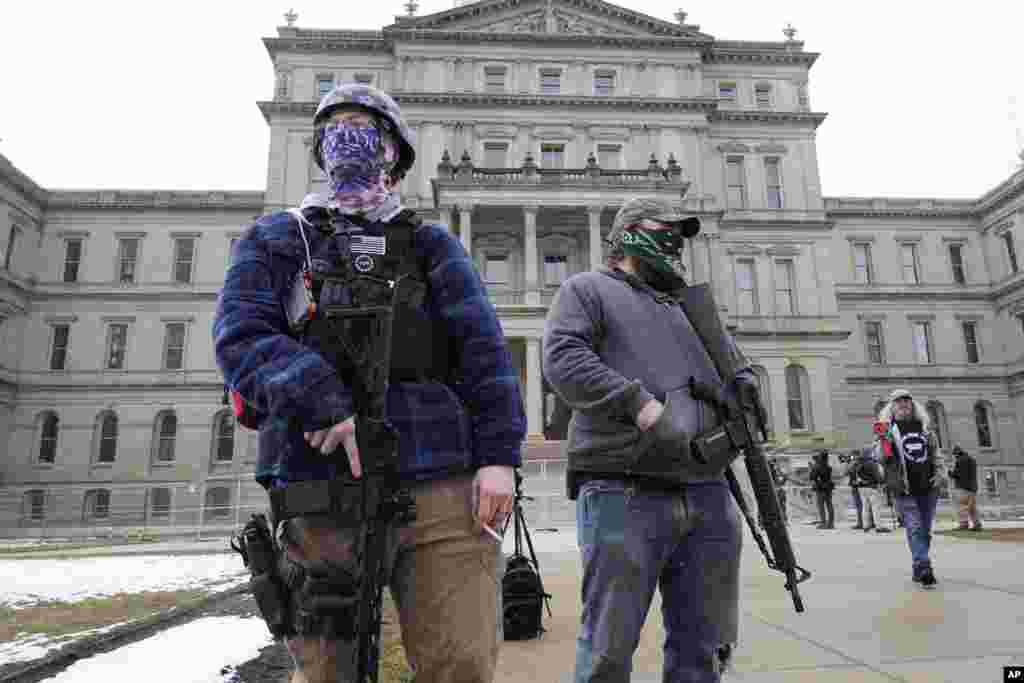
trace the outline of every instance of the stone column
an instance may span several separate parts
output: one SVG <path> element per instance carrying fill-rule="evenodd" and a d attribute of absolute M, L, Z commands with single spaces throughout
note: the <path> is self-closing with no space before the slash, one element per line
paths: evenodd
<path fill-rule="evenodd" d="M 542 438 L 543 432 L 542 374 L 541 367 L 541 338 L 529 337 L 526 340 L 526 368 L 527 372 L 526 391 L 526 398 L 527 432 L 528 438 Z"/>
<path fill-rule="evenodd" d="M 770 391 L 771 416 L 775 435 L 777 440 L 790 431 L 789 424 L 785 374 L 785 359 L 763 359 L 762 364 L 765 368 L 768 375 L 768 383 Z"/>
<path fill-rule="evenodd" d="M 597 269 L 603 262 L 603 255 L 600 220 L 602 210 L 602 206 L 588 206 L 587 210 L 589 222 L 589 266 L 591 270 Z"/>
<path fill-rule="evenodd" d="M 442 206 L 440 209 L 440 219 L 446 229 L 451 233 L 454 220 L 454 215 L 455 209 L 451 206 Z"/>
<path fill-rule="evenodd" d="M 537 206 L 523 206 L 524 218 L 524 248 L 525 278 L 525 298 L 524 302 L 528 305 L 540 305 L 536 227 Z"/>
<path fill-rule="evenodd" d="M 459 206 L 460 216 L 460 239 L 464 247 L 472 260 L 472 247 L 471 243 L 472 237 L 472 212 L 474 207 L 471 205 Z"/>

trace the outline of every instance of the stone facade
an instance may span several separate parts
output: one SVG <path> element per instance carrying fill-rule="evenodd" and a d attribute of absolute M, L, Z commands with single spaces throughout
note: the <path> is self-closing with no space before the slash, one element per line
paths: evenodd
<path fill-rule="evenodd" d="M 702 220 L 704 229 L 684 251 L 692 281 L 712 283 L 724 316 L 762 378 L 772 424 L 772 448 L 799 464 L 815 449 L 855 447 L 867 442 L 874 404 L 894 386 L 905 386 L 930 405 L 941 427 L 945 447 L 958 442 L 978 457 L 998 502 L 1024 491 L 1024 207 L 1024 170 L 977 200 L 826 198 L 821 195 L 815 136 L 826 115 L 812 110 L 806 87 L 816 55 L 792 37 L 777 43 L 719 41 L 691 24 L 663 21 L 596 0 L 509 0 L 466 5 L 428 16 L 405 16 L 379 31 L 316 30 L 287 25 L 264 41 L 275 72 L 271 99 L 258 103 L 270 129 L 267 187 L 262 192 L 48 192 L 0 156 L 0 527 L 32 534 L 40 526 L 171 524 L 237 520 L 241 507 L 264 502 L 250 475 L 255 455 L 253 434 L 234 430 L 225 412 L 208 329 L 232 239 L 256 214 L 294 205 L 324 182 L 310 157 L 311 119 L 321 90 L 343 80 L 365 80 L 394 94 L 417 136 L 417 163 L 402 187 L 405 203 L 457 232 L 487 281 L 521 375 L 531 438 L 559 438 L 564 412 L 541 378 L 541 341 L 545 311 L 562 278 L 603 263 L 603 238 L 620 203 L 637 194 L 665 195 Z"/>

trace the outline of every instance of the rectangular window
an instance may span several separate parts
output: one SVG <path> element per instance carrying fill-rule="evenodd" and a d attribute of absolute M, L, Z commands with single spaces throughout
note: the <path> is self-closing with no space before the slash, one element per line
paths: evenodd
<path fill-rule="evenodd" d="M 620 164 L 622 148 L 621 145 L 617 145 L 599 144 L 597 148 L 597 158 L 599 166 L 603 169 L 609 169 L 616 170 L 620 168 Z"/>
<path fill-rule="evenodd" d="M 736 268 L 738 308 L 737 313 L 741 315 L 750 316 L 757 315 L 758 311 L 756 288 L 755 263 L 752 259 L 742 259 L 737 261 Z"/>
<path fill-rule="evenodd" d="M 64 370 L 66 365 L 70 326 L 67 324 L 58 324 L 53 326 L 53 338 L 50 357 L 50 370 Z"/>
<path fill-rule="evenodd" d="M 96 519 L 106 519 L 109 515 L 109 501 L 110 495 L 109 491 L 103 490 L 89 491 L 86 495 L 86 512 L 87 518 Z"/>
<path fill-rule="evenodd" d="M 919 284 L 919 274 L 917 262 L 917 244 L 901 244 L 902 271 L 903 275 L 903 281 L 908 284 Z"/>
<path fill-rule="evenodd" d="M 124 238 L 119 241 L 118 272 L 118 282 L 122 284 L 131 284 L 136 282 L 136 270 L 139 248 L 139 239 L 135 238 Z"/>
<path fill-rule="evenodd" d="M 549 254 L 544 256 L 544 281 L 547 286 L 559 286 L 568 276 L 568 259 L 566 255 L 554 254 Z"/>
<path fill-rule="evenodd" d="M 175 239 L 174 260 L 174 282 L 180 284 L 189 284 L 192 280 L 193 263 L 195 254 L 195 240 L 191 238 L 180 238 Z"/>
<path fill-rule="evenodd" d="M 949 244 L 949 254 L 953 279 L 956 284 L 965 284 L 966 280 L 963 259 L 962 248 L 962 244 Z"/>
<path fill-rule="evenodd" d="M 150 490 L 150 512 L 152 517 L 157 518 L 169 517 L 170 511 L 170 490 L 166 488 L 156 488 Z"/>
<path fill-rule="evenodd" d="M 332 75 L 319 75 L 317 78 L 317 83 L 318 99 L 322 99 L 334 89 L 334 80 Z"/>
<path fill-rule="evenodd" d="M 20 227 L 16 225 L 12 225 L 9 233 L 7 247 L 4 259 L 4 269 L 10 270 L 12 265 L 15 252 L 18 244 L 21 231 Z"/>
<path fill-rule="evenodd" d="M 594 77 L 594 95 L 606 97 L 613 95 L 615 90 L 615 73 L 611 71 L 596 71 Z"/>
<path fill-rule="evenodd" d="M 867 284 L 873 282 L 872 273 L 872 268 L 870 247 L 870 243 L 857 243 L 853 245 L 854 259 L 854 278 L 856 283 Z"/>
<path fill-rule="evenodd" d="M 761 109 L 767 109 L 771 107 L 771 85 L 762 83 L 755 86 L 755 98 L 756 106 Z"/>
<path fill-rule="evenodd" d="M 980 359 L 979 347 L 977 337 L 977 324 L 974 322 L 963 322 L 962 327 L 967 363 L 978 363 Z"/>
<path fill-rule="evenodd" d="M 541 162 L 542 168 L 553 169 L 563 169 L 565 166 L 564 153 L 564 144 L 541 144 Z"/>
<path fill-rule="evenodd" d="M 795 315 L 794 294 L 794 265 L 792 261 L 788 260 L 781 260 L 776 262 L 776 315 Z"/>
<path fill-rule="evenodd" d="M 777 158 L 768 158 L 764 159 L 768 208 L 777 209 L 783 208 L 783 201 L 781 185 L 780 166 L 780 160 Z"/>
<path fill-rule="evenodd" d="M 743 157 L 728 157 L 726 161 L 727 171 L 727 188 L 728 206 L 736 208 L 741 208 L 745 206 L 745 177 Z"/>
<path fill-rule="evenodd" d="M 508 284 L 510 281 L 510 271 L 508 259 L 506 255 L 488 255 L 486 259 L 485 268 L 485 275 L 487 284 Z"/>
<path fill-rule="evenodd" d="M 492 93 L 501 93 L 506 91 L 506 79 L 507 71 L 505 67 L 493 66 L 485 67 L 485 91 Z"/>
<path fill-rule="evenodd" d="M 164 360 L 164 368 L 168 370 L 179 370 L 183 368 L 185 337 L 185 323 L 167 323 L 165 329 Z"/>
<path fill-rule="evenodd" d="M 354 82 L 365 85 L 372 85 L 375 76 L 371 73 L 356 73 L 354 76 Z"/>
<path fill-rule="evenodd" d="M 868 357 L 869 362 L 873 364 L 884 364 L 885 360 L 882 339 L 882 324 L 878 321 L 869 321 L 865 323 L 865 335 Z"/>
<path fill-rule="evenodd" d="M 38 490 L 34 490 L 27 493 L 27 502 L 28 514 L 30 519 L 36 521 L 42 520 L 45 515 L 45 495 L 44 491 Z"/>
<path fill-rule="evenodd" d="M 914 322 L 912 325 L 914 358 L 917 363 L 922 364 L 928 364 L 933 363 L 931 331 L 931 326 L 929 322 Z"/>
<path fill-rule="evenodd" d="M 1019 267 L 1012 233 L 1008 230 L 1001 234 L 1001 238 L 1004 242 L 1005 248 L 1007 255 L 1011 275 L 1019 272 Z"/>
<path fill-rule="evenodd" d="M 117 324 L 111 324 L 108 329 L 107 350 L 107 361 L 106 365 L 107 369 L 123 369 L 125 356 L 128 326 L 127 324 L 119 323 Z"/>
<path fill-rule="evenodd" d="M 80 265 L 82 256 L 83 239 L 67 239 L 65 242 L 65 254 L 63 274 L 63 282 L 68 283 L 78 282 Z"/>
<path fill-rule="evenodd" d="M 489 142 L 484 144 L 484 163 L 486 168 L 507 168 L 508 151 L 509 147 L 508 143 L 493 143 Z"/>
<path fill-rule="evenodd" d="M 540 71 L 541 85 L 541 94 L 548 95 L 556 95 L 560 94 L 560 89 L 561 71 L 556 69 L 546 69 Z"/>
<path fill-rule="evenodd" d="M 737 97 L 737 83 L 734 81 L 720 81 L 718 87 L 718 95 L 721 99 L 732 102 L 735 102 Z"/>

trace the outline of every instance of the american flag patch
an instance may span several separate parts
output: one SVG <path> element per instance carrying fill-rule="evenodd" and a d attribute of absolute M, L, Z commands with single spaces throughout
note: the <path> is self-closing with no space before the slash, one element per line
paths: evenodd
<path fill-rule="evenodd" d="M 382 255 L 386 254 L 386 240 L 385 236 L 362 235 L 351 235 L 350 240 L 350 248 L 352 253 Z"/>

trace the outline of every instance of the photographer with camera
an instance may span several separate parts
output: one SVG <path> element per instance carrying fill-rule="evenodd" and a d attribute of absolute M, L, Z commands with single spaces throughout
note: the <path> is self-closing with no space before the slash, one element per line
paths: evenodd
<path fill-rule="evenodd" d="M 834 519 L 835 515 L 832 496 L 835 486 L 832 476 L 832 469 L 828 462 L 828 451 L 822 450 L 815 457 L 809 474 L 815 493 L 819 518 L 817 529 L 834 529 Z"/>
<path fill-rule="evenodd" d="M 845 473 L 847 477 L 857 516 L 857 523 L 850 529 L 857 530 L 864 529 L 863 520 L 863 503 L 860 492 L 860 488 L 856 474 L 856 462 L 858 451 L 855 450 L 846 455 L 842 454 L 838 456 L 840 463 L 846 466 Z"/>
<path fill-rule="evenodd" d="M 983 528 L 977 507 L 977 496 L 978 484 L 976 460 L 957 445 L 953 450 L 955 461 L 954 469 L 949 472 L 950 479 L 954 482 L 959 511 L 959 529 L 979 531 Z"/>
<path fill-rule="evenodd" d="M 544 372 L 553 388 L 573 410 L 568 433 L 568 493 L 577 503 L 577 522 L 583 574 L 582 615 L 577 648 L 575 682 L 625 682 L 630 679 L 633 657 L 655 589 L 661 586 L 665 632 L 664 680 L 718 682 L 738 637 L 739 566 L 742 535 L 740 519 L 723 474 L 729 463 L 700 463 L 689 454 L 692 437 L 719 424 L 716 414 L 690 392 L 690 379 L 718 388 L 725 395 L 737 393 L 739 382 L 756 388 L 753 374 L 729 336 L 725 353 L 735 354 L 738 369 L 734 377 L 722 377 L 680 302 L 685 288 L 679 254 L 685 239 L 698 233 L 699 221 L 681 216 L 667 200 L 639 198 L 626 202 L 613 221 L 607 268 L 576 274 L 562 284 L 547 316 L 544 343 Z"/>
<path fill-rule="evenodd" d="M 858 491 L 862 501 L 864 520 L 863 531 L 868 532 L 874 530 L 878 533 L 886 533 L 890 531 L 882 525 L 881 502 L 881 496 L 878 489 L 884 482 L 884 476 L 880 465 L 872 456 L 871 448 L 863 451 L 856 451 L 851 455 L 850 470 L 850 478 L 853 483 L 853 490 Z"/>

